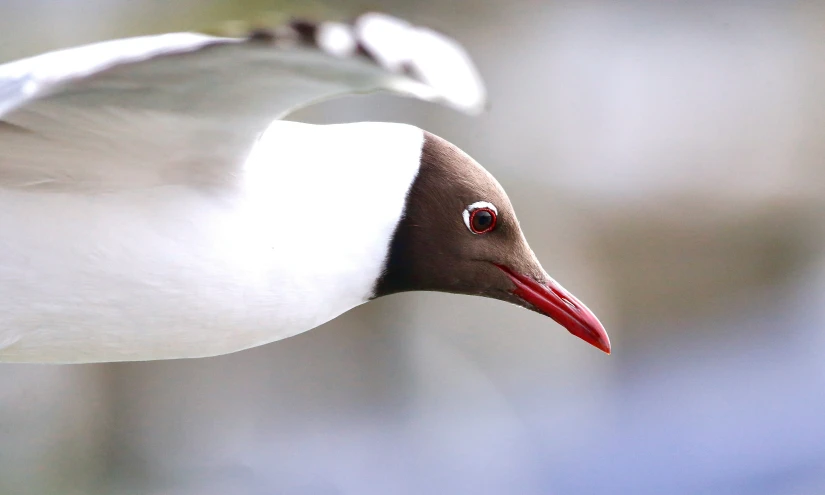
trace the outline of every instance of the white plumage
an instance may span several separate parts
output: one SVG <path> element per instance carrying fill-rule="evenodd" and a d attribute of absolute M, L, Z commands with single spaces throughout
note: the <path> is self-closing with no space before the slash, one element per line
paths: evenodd
<path fill-rule="evenodd" d="M 242 40 L 184 33 L 120 40 L 54 52 L 0 66 L 0 361 L 81 362 L 197 357 L 232 352 L 306 331 L 369 299 L 404 204 L 405 195 L 418 170 L 423 131 L 407 125 L 370 123 L 316 126 L 272 120 L 304 105 L 340 94 L 384 90 L 444 103 L 472 114 L 484 106 L 484 90 L 472 64 L 458 45 L 441 35 L 386 16 L 369 13 L 349 25 L 289 26 Z"/>

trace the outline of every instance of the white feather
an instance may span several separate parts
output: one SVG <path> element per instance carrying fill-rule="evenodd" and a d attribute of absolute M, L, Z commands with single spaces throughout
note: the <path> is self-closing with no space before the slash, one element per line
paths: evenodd
<path fill-rule="evenodd" d="M 268 36 L 239 39 L 180 33 L 118 40 L 58 51 L 0 66 L 0 362 L 87 362 L 199 357 L 226 353 L 277 340 L 314 327 L 367 300 L 379 275 L 408 190 L 418 170 L 424 132 L 406 125 L 368 123 L 320 126 L 271 121 L 301 106 L 342 94 L 385 90 L 443 103 L 474 114 L 484 107 L 484 91 L 474 67 L 460 46 L 446 37 L 382 15 L 361 15 L 352 25 L 321 23 L 310 40 L 294 26 Z"/>
<path fill-rule="evenodd" d="M 397 124 L 367 123 L 327 126 L 277 122 L 263 135 L 229 187 L 199 189 L 185 183 L 95 190 L 62 187 L 57 192 L 40 188 L 0 189 L 0 344 L 0 361 L 81 362 L 199 357 L 226 353 L 284 338 L 314 327 L 369 299 L 386 257 L 388 245 L 403 208 L 406 193 L 418 169 L 423 133 L 415 127 Z"/>

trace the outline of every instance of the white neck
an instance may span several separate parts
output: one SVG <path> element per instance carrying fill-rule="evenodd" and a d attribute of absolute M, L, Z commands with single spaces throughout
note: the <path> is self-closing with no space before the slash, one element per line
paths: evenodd
<path fill-rule="evenodd" d="M 403 124 L 363 123 L 322 126 L 277 121 L 263 135 L 244 166 L 240 208 L 223 236 L 232 245 L 226 255 L 235 259 L 251 279 L 244 282 L 247 287 L 258 281 L 277 286 L 274 296 L 289 307 L 312 307 L 308 314 L 316 315 L 312 327 L 368 300 L 385 262 L 392 236 L 403 212 L 407 192 L 418 171 L 423 135 L 420 129 Z"/>
<path fill-rule="evenodd" d="M 320 126 L 277 121 L 261 137 L 237 176 L 235 187 L 212 194 L 173 185 L 151 189 L 127 190 L 96 196 L 0 190 L 0 211 L 13 208 L 14 214 L 0 214 L 0 227 L 15 243 L 0 246 L 0 293 L 15 295 L 0 302 L 0 361 L 46 361 L 61 362 L 135 360 L 208 356 L 248 348 L 308 330 L 368 300 L 385 261 L 392 235 L 403 210 L 406 194 L 418 171 L 423 131 L 402 124 L 366 123 Z"/>

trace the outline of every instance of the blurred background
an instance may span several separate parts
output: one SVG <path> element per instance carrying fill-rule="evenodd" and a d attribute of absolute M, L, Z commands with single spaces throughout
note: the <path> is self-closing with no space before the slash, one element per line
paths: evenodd
<path fill-rule="evenodd" d="M 598 314 L 612 338 L 614 354 L 606 357 L 547 319 L 501 302 L 440 294 L 404 294 L 367 304 L 309 333 L 237 354 L 202 360 L 72 366 L 0 365 L 0 495 L 89 494 L 223 495 L 228 494 L 687 494 L 825 495 L 825 92 L 825 2 L 776 0 L 616 1 L 544 1 L 396 0 L 308 2 L 188 0 L 2 0 L 0 7 L 0 61 L 6 61 L 52 49 L 128 35 L 203 28 L 273 10 L 341 18 L 374 8 L 445 31 L 468 47 L 488 86 L 492 108 L 475 119 L 430 104 L 383 96 L 345 98 L 306 109 L 290 118 L 319 123 L 378 120 L 411 122 L 453 141 L 484 164 L 509 191 L 527 237 L 547 270 Z"/>

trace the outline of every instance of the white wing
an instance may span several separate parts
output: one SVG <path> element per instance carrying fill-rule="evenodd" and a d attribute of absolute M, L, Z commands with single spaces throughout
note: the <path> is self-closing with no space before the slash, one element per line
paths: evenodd
<path fill-rule="evenodd" d="M 92 184 L 116 187 L 175 182 L 212 182 L 215 177 L 233 173 L 256 138 L 272 121 L 298 108 L 333 96 L 382 90 L 440 103 L 473 114 L 485 107 L 485 90 L 472 63 L 458 43 L 440 34 L 382 14 L 371 13 L 360 16 L 352 24 L 294 22 L 271 31 L 258 31 L 245 38 L 225 38 L 192 33 L 178 33 L 116 40 L 52 52 L 0 66 L 0 186 L 15 188 L 77 188 Z"/>

